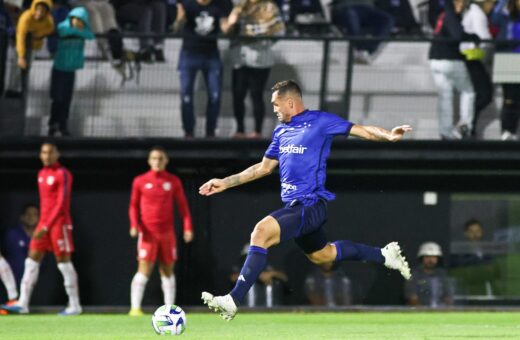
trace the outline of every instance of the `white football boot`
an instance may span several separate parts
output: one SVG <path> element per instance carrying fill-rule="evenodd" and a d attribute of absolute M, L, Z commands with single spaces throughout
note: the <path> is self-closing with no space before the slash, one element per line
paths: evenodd
<path fill-rule="evenodd" d="M 382 256 L 386 259 L 384 265 L 388 268 L 398 270 L 405 279 L 408 280 L 411 278 L 411 274 L 410 269 L 405 257 L 401 253 L 401 248 L 397 242 L 392 242 L 381 249 Z"/>
<path fill-rule="evenodd" d="M 229 294 L 224 296 L 214 296 L 207 292 L 203 292 L 201 298 L 205 304 L 207 304 L 209 308 L 216 312 L 220 312 L 222 318 L 227 321 L 231 321 L 235 316 L 237 312 L 237 307 L 233 299 Z"/>

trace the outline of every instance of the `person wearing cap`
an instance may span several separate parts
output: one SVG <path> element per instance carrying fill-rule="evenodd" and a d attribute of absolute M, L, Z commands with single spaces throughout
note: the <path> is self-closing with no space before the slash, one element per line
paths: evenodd
<path fill-rule="evenodd" d="M 453 289 L 446 271 L 441 266 L 443 253 L 441 248 L 436 242 L 424 242 L 419 248 L 417 256 L 420 264 L 412 270 L 412 279 L 406 282 L 405 291 L 405 295 L 408 305 L 415 306 L 425 306 L 436 307 L 444 305 L 451 305 L 453 302 Z"/>

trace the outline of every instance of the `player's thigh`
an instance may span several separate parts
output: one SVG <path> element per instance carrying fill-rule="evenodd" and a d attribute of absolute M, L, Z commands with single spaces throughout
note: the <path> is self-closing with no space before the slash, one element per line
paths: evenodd
<path fill-rule="evenodd" d="M 74 246 L 72 236 L 72 225 L 68 224 L 60 224 L 50 228 L 49 234 L 52 247 L 52 251 L 57 259 L 67 257 L 70 261 L 70 256 L 74 250 Z"/>
<path fill-rule="evenodd" d="M 325 231 L 323 227 L 319 227 L 319 228 L 310 233 L 302 235 L 294 239 L 294 240 L 297 245 L 312 262 L 315 262 L 314 259 L 318 253 L 324 249 L 328 244 L 327 237 Z"/>
<path fill-rule="evenodd" d="M 277 222 L 279 230 L 279 243 L 292 239 L 298 236 L 300 232 L 303 225 L 303 217 L 304 209 L 303 205 L 295 205 L 297 206 L 282 208 L 277 210 L 270 213 L 269 217 L 273 218 Z"/>
<path fill-rule="evenodd" d="M 140 232 L 138 236 L 137 249 L 137 259 L 140 263 L 142 261 L 148 262 L 155 263 L 157 258 L 158 246 L 158 240 L 151 234 L 147 232 Z"/>
<path fill-rule="evenodd" d="M 28 257 L 35 261 L 40 262 L 43 258 L 46 252 L 52 251 L 52 245 L 50 237 L 49 232 L 46 232 L 40 239 L 36 239 L 32 238 L 29 244 L 29 248 Z"/>
<path fill-rule="evenodd" d="M 158 253 L 160 264 L 173 264 L 177 259 L 177 247 L 176 238 L 173 233 L 169 233 L 160 236 L 158 245 L 159 245 Z"/>

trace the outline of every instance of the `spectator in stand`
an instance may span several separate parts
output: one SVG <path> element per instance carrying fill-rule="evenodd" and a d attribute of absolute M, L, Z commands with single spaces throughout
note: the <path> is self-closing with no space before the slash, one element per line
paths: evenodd
<path fill-rule="evenodd" d="M 27 72 L 30 65 L 30 58 L 33 56 L 32 51 L 40 50 L 43 46 L 43 39 L 54 32 L 54 21 L 51 14 L 52 0 L 36 0 L 32 2 L 31 7 L 23 12 L 18 21 L 16 28 L 16 41 L 17 65 L 23 72 Z M 22 74 L 11 68 L 7 89 L 10 91 L 10 95 L 19 96 L 24 90 L 25 85 L 22 82 Z"/>
<path fill-rule="evenodd" d="M 75 71 L 84 67 L 84 45 L 86 39 L 94 39 L 94 36 L 90 29 L 88 13 L 84 7 L 77 7 L 68 13 L 67 18 L 58 25 L 58 36 L 59 34 L 58 48 L 55 56 L 52 70 L 50 95 L 52 100 L 50 117 L 49 122 L 49 136 L 54 136 L 59 133 L 62 136 L 70 136 L 67 124 L 73 93 L 75 80 Z"/>
<path fill-rule="evenodd" d="M 239 21 L 236 26 L 236 31 L 240 35 L 231 42 L 231 58 L 233 67 L 232 84 L 234 113 L 237 125 L 236 138 L 246 137 L 244 124 L 245 108 L 244 102 L 249 91 L 251 95 L 255 124 L 254 131 L 246 136 L 252 138 L 260 138 L 265 114 L 264 92 L 271 68 L 274 63 L 274 56 L 272 50 L 273 40 L 252 40 L 243 37 L 260 37 L 279 36 L 284 34 L 285 28 L 278 6 L 272 0 L 244 0 L 234 7 L 239 16 Z"/>
<path fill-rule="evenodd" d="M 376 9 L 377 8 L 389 14 L 393 17 L 395 23 L 393 32 L 399 35 L 408 34 L 422 34 L 420 26 L 416 20 L 414 16 L 412 8 L 409 0 L 375 0 Z"/>
<path fill-rule="evenodd" d="M 229 17 L 221 4 L 211 0 L 188 0 L 178 4 L 178 15 L 175 25 L 177 31 L 183 26 L 183 41 L 180 53 L 178 68 L 180 76 L 181 88 L 181 105 L 183 129 L 187 138 L 194 138 L 195 120 L 193 97 L 195 78 L 199 70 L 203 73 L 206 85 L 207 93 L 206 120 L 206 137 L 214 137 L 220 108 L 222 83 L 222 64 L 217 44 L 217 37 L 219 32 L 227 33 L 231 27 L 237 23 L 239 17 L 237 8 L 233 9 Z"/>
<path fill-rule="evenodd" d="M 167 9 L 165 0 L 111 0 L 115 7 L 118 20 L 124 25 L 131 24 L 137 25 L 137 32 L 144 34 L 155 34 L 162 37 L 149 38 L 149 37 L 140 39 L 140 45 L 141 49 L 139 53 L 141 60 L 151 62 L 152 58 L 157 62 L 165 62 L 164 49 L 164 40 L 163 36 L 166 32 Z"/>
<path fill-rule="evenodd" d="M 108 36 L 105 38 L 98 38 L 97 42 L 102 55 L 107 58 L 112 62 L 112 66 L 120 73 L 124 72 L 124 67 L 126 62 L 134 57 L 132 54 L 124 50 L 122 35 L 117 23 L 114 7 L 112 5 L 108 0 L 73 0 L 72 2 L 74 6 L 84 6 L 88 12 L 91 26 L 90 27 L 94 34 L 103 34 Z"/>
<path fill-rule="evenodd" d="M 417 255 L 420 265 L 412 270 L 412 279 L 406 282 L 405 293 L 408 305 L 417 306 L 425 306 L 436 307 L 444 305 L 453 305 L 453 288 L 451 283 L 445 270 L 440 267 L 441 261 L 443 256 L 441 247 L 436 242 L 425 242 L 420 247 Z"/>
<path fill-rule="evenodd" d="M 374 6 L 373 0 L 335 0 L 332 5 L 332 21 L 337 26 L 347 35 L 352 36 L 363 36 L 370 35 L 370 36 L 383 39 L 389 36 L 394 26 L 394 20 L 392 16 Z M 381 45 L 380 41 L 363 41 L 355 43 L 355 60 L 360 63 L 368 64 L 375 58 L 377 50 Z"/>
<path fill-rule="evenodd" d="M 76 70 L 83 68 L 84 60 L 84 48 L 86 39 L 95 39 L 90 29 L 88 13 L 85 7 L 75 7 L 67 16 L 67 18 L 58 25 L 58 48 L 54 57 L 54 63 L 52 68 L 51 83 L 51 114 L 49 120 L 49 136 L 53 136 L 59 133 L 62 137 L 70 135 L 67 125 L 74 87 Z"/>
<path fill-rule="evenodd" d="M 330 307 L 351 305 L 352 301 L 351 296 L 351 286 L 350 281 L 343 271 L 338 268 L 337 262 L 327 262 L 314 267 L 311 273 L 308 274 L 305 280 L 305 293 L 311 305 L 321 305 Z"/>
<path fill-rule="evenodd" d="M 53 6 L 51 10 L 51 14 L 53 18 L 55 24 L 55 28 L 54 33 L 47 37 L 46 41 L 47 49 L 52 56 L 56 53 L 58 42 L 59 37 L 57 31 L 57 24 L 65 20 L 70 10 L 69 4 L 67 0 L 53 0 Z"/>
<path fill-rule="evenodd" d="M 488 106 L 492 102 L 493 94 L 493 87 L 490 76 L 484 63 L 485 58 L 487 53 L 491 50 L 492 46 L 484 43 L 465 42 L 460 44 L 460 49 L 465 58 L 465 63 L 468 70 L 473 87 L 475 91 L 474 116 L 472 125 L 471 136 L 476 139 L 477 135 L 476 130 L 476 125 L 480 112 Z M 489 28 L 489 23 L 486 15 L 480 6 L 475 3 L 471 3 L 467 9 L 463 13 L 462 23 L 465 33 L 472 34 L 476 34 L 480 39 L 487 40 L 492 38 Z"/>
<path fill-rule="evenodd" d="M 9 228 L 6 232 L 4 240 L 4 245 L 2 249 L 3 254 L 10 265 L 13 271 L 17 283 L 19 284 L 23 275 L 25 258 L 27 258 L 30 239 L 39 221 L 39 208 L 36 204 L 29 203 L 24 206 L 22 213 L 20 216 L 20 222 L 18 226 L 14 228 Z"/>
<path fill-rule="evenodd" d="M 435 30 L 438 18 L 444 11 L 444 9 L 446 5 L 446 0 L 428 0 L 428 21 L 432 30 Z"/>
<path fill-rule="evenodd" d="M 467 245 L 467 251 L 463 253 L 452 256 L 451 260 L 451 264 L 453 267 L 462 266 L 469 266 L 488 262 L 492 260 L 492 257 L 488 254 L 486 254 L 482 248 L 482 243 L 484 234 L 484 230 L 480 221 L 476 219 L 470 219 L 464 223 L 464 236 L 466 237 Z"/>
<path fill-rule="evenodd" d="M 438 88 L 438 107 L 440 138 L 450 140 L 456 139 L 469 138 L 472 130 L 475 104 L 475 92 L 468 71 L 464 62 L 464 57 L 460 50 L 459 42 L 446 42 L 433 39 L 429 53 L 430 65 L 435 83 Z M 479 40 L 478 36 L 465 33 L 462 26 L 462 14 L 469 4 L 466 0 L 453 0 L 445 2 L 445 11 L 438 16 L 433 37 L 442 39 L 473 40 Z M 460 92 L 460 118 L 458 123 L 454 125 L 454 112 L 453 108 L 454 90 Z"/>
<path fill-rule="evenodd" d="M 484 229 L 480 221 L 475 219 L 470 219 L 464 223 L 464 230 L 465 242 L 460 242 L 459 249 L 455 248 L 456 252 L 452 252 L 450 260 L 450 274 L 457 279 L 457 289 L 460 294 L 469 295 L 485 295 L 492 296 L 501 279 L 501 272 L 500 267 L 489 253 L 489 248 L 486 248 L 486 243 L 483 238 L 484 234 Z"/>
<path fill-rule="evenodd" d="M 502 131 L 502 140 L 517 140 L 517 128 L 520 115 L 520 80 L 515 83 L 506 83 L 502 84 L 503 92 L 503 103 L 501 115 Z M 516 0 L 500 0 L 495 7 L 492 18 L 493 22 L 499 26 L 499 30 L 498 39 L 504 39 L 516 41 L 520 41 L 520 1 Z M 520 53 L 520 44 L 511 44 L 500 48 L 500 50 L 515 53 Z"/>

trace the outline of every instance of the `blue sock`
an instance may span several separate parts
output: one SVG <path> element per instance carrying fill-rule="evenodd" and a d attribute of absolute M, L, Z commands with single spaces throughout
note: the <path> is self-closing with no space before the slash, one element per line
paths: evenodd
<path fill-rule="evenodd" d="M 341 240 L 331 243 L 336 246 L 337 254 L 335 261 L 348 260 L 366 261 L 379 263 L 382 264 L 386 261 L 385 260 L 381 252 L 381 248 L 374 247 L 362 244 L 356 243 L 346 240 Z"/>
<path fill-rule="evenodd" d="M 261 273 L 264 269 L 267 263 L 267 249 L 255 246 L 250 246 L 249 248 L 248 255 L 241 270 L 240 274 L 233 289 L 230 294 L 237 305 L 240 305 L 248 291 L 256 281 Z"/>

